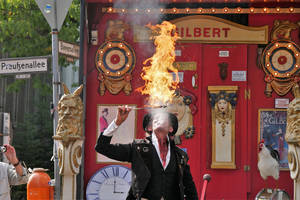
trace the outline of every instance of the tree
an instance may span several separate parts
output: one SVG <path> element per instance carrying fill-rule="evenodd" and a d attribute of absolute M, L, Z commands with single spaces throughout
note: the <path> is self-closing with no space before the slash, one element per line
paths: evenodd
<path fill-rule="evenodd" d="M 51 29 L 43 15 L 34 0 L 0 0 L 0 57 L 7 57 L 11 58 L 18 57 L 26 57 L 51 55 Z M 35 107 L 31 113 L 17 113 L 24 116 L 24 120 L 16 122 L 14 131 L 13 144 L 15 147 L 19 158 L 26 162 L 29 167 L 40 167 L 50 169 L 50 176 L 53 177 L 53 164 L 50 160 L 52 155 L 53 139 L 52 141 L 53 129 L 52 120 L 49 107 L 52 97 L 51 73 L 45 74 L 32 74 L 31 87 L 35 89 L 30 100 Z M 61 30 L 58 36 L 60 40 L 75 43 L 79 42 L 80 0 L 73 0 L 72 4 L 69 10 Z M 14 80 L 14 77 L 9 75 L 3 76 L 2 74 L 1 79 L 9 79 L 13 82 L 6 88 L 7 92 L 13 93 L 17 93 L 23 90 L 24 80 Z M 12 199 L 26 199 L 26 186 L 14 187 Z M 60 57 L 60 66 L 65 66 L 67 63 L 63 57 Z"/>
<path fill-rule="evenodd" d="M 0 18 L 0 35 L 1 55 L 9 55 L 9 57 L 19 57 L 32 56 L 51 55 L 51 29 L 34 0 L 2 0 L 0 3 L 0 9 L 1 13 Z M 70 8 L 59 35 L 60 39 L 71 42 L 78 42 L 79 38 L 80 5 L 79 0 L 74 0 Z"/>

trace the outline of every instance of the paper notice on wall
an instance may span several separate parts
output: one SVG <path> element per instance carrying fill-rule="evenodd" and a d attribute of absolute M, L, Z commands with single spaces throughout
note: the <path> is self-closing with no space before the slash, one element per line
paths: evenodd
<path fill-rule="evenodd" d="M 287 98 L 275 98 L 275 108 L 288 108 L 289 104 L 289 99 Z"/>
<path fill-rule="evenodd" d="M 232 71 L 232 81 L 246 81 L 247 79 L 246 75 L 246 71 Z"/>
<path fill-rule="evenodd" d="M 229 57 L 229 51 L 219 51 L 219 57 Z"/>

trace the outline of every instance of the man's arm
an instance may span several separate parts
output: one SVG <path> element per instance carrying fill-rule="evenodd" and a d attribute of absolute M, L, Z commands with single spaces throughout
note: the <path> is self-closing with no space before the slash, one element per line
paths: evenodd
<path fill-rule="evenodd" d="M 23 175 L 23 169 L 16 155 L 16 151 L 15 151 L 14 147 L 8 144 L 5 144 L 7 145 L 3 145 L 6 147 L 7 151 L 6 150 L 5 155 L 10 163 L 15 167 L 16 171 L 20 177 L 21 176 Z"/>
<path fill-rule="evenodd" d="M 131 110 L 130 108 L 124 106 L 118 108 L 118 111 L 116 119 L 112 122 L 104 132 L 100 134 L 96 144 L 95 149 L 97 152 L 102 154 L 112 159 L 123 161 L 130 162 L 131 158 L 131 144 L 110 144 L 113 134 L 123 122 L 127 119 L 128 115 Z"/>
<path fill-rule="evenodd" d="M 13 146 L 7 144 L 3 146 L 5 146 L 7 150 L 5 153 L 5 155 L 10 163 L 14 166 L 14 168 L 11 166 L 8 167 L 7 170 L 8 177 L 10 185 L 16 185 L 23 184 L 27 183 L 28 180 L 27 173 L 26 169 L 23 167 L 22 166 L 16 155 L 16 152 Z"/>
<path fill-rule="evenodd" d="M 126 106 L 121 106 L 123 107 L 118 107 L 118 110 L 116 118 L 114 119 L 104 131 L 103 134 L 105 136 L 113 136 L 113 134 L 118 128 L 127 118 L 131 109 Z"/>
<path fill-rule="evenodd" d="M 17 170 L 17 168 L 14 169 L 11 165 L 9 166 L 8 166 L 7 170 L 8 180 L 10 185 L 15 185 L 26 184 L 28 182 L 28 178 L 26 169 L 20 164 L 18 165 L 21 167 L 19 167 L 21 170 L 21 174 L 22 174 L 21 176 Z"/>

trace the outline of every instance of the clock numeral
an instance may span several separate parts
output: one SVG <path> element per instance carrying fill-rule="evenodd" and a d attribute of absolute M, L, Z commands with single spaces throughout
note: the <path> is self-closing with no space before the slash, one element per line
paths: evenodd
<path fill-rule="evenodd" d="M 98 193 L 91 193 L 87 194 L 90 196 L 98 195 Z"/>
<path fill-rule="evenodd" d="M 119 176 L 119 167 L 112 167 L 112 171 L 114 176 Z"/>
<path fill-rule="evenodd" d="M 123 177 L 124 180 L 127 174 L 128 174 L 128 170 L 127 170 Z"/>
<path fill-rule="evenodd" d="M 104 170 L 100 172 L 102 173 L 101 174 L 105 177 L 105 179 L 109 178 L 109 177 L 108 173 Z"/>
<path fill-rule="evenodd" d="M 97 193 L 88 193 L 90 194 L 86 194 L 88 195 L 88 199 L 99 200 L 100 200 L 98 196 L 96 197 L 90 197 L 89 199 L 89 195 L 90 196 L 100 195 Z"/>
<path fill-rule="evenodd" d="M 94 180 L 91 181 L 94 182 L 98 184 L 102 184 L 103 182 L 98 181 Z"/>

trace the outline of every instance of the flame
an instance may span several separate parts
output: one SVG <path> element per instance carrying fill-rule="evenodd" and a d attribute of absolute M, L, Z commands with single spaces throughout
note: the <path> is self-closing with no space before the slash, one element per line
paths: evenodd
<path fill-rule="evenodd" d="M 152 31 L 158 33 L 158 34 L 154 36 L 154 44 L 156 47 L 156 51 L 153 56 L 149 58 L 143 62 L 144 67 L 141 76 L 144 81 L 145 81 L 145 85 L 137 89 L 140 93 L 149 95 L 149 101 L 150 105 L 165 104 L 172 101 L 172 99 L 175 95 L 175 90 L 178 86 L 179 80 L 177 70 L 173 65 L 175 58 L 175 43 L 178 38 L 176 31 L 176 26 L 167 21 L 163 21 L 162 23 L 154 26 L 150 25 L 147 25 Z M 171 73 L 169 72 L 174 72 L 176 75 L 176 80 L 174 81 Z"/>

